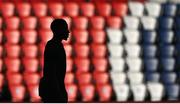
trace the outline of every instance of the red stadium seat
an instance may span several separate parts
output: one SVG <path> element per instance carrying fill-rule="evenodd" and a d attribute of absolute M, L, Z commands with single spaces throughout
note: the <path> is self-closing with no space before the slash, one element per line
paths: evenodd
<path fill-rule="evenodd" d="M 93 43 L 104 43 L 106 40 L 106 36 L 105 31 L 97 29 L 94 29 L 90 30 L 90 35 L 92 39 Z"/>
<path fill-rule="evenodd" d="M 30 16 L 31 12 L 31 5 L 29 3 L 23 2 L 17 3 L 17 6 L 16 6 L 18 14 L 20 17 L 25 17 Z"/>
<path fill-rule="evenodd" d="M 85 84 L 90 84 L 92 80 L 92 76 L 91 73 L 81 73 L 83 74 L 78 74 L 76 77 L 78 81 L 78 82 L 80 85 Z"/>
<path fill-rule="evenodd" d="M 50 30 L 45 29 L 47 30 L 43 29 L 40 29 L 39 32 L 40 38 L 42 43 L 45 43 L 50 40 L 53 36 L 53 34 L 51 30 L 49 29 Z"/>
<path fill-rule="evenodd" d="M 73 36 L 74 36 L 76 44 L 77 43 L 81 43 L 79 44 L 83 43 L 84 43 L 84 44 L 88 42 L 88 31 L 86 30 L 75 29 L 72 31 Z"/>
<path fill-rule="evenodd" d="M 104 72 L 95 72 L 94 71 L 93 76 L 95 80 L 97 85 L 101 84 L 105 84 L 109 82 L 109 77 L 108 73 Z"/>
<path fill-rule="evenodd" d="M 75 43 L 74 48 L 76 54 L 76 58 L 77 57 L 85 58 L 88 57 L 89 53 L 90 50 L 88 45 L 86 44 L 76 44 Z"/>
<path fill-rule="evenodd" d="M 98 93 L 100 98 L 98 99 L 103 102 L 110 101 L 111 101 L 112 92 L 112 88 L 110 84 L 105 84 L 103 85 L 98 85 L 97 88 Z"/>
<path fill-rule="evenodd" d="M 21 48 L 19 45 L 13 44 L 5 44 L 6 55 L 8 55 L 5 57 L 14 58 L 18 58 L 20 56 Z"/>
<path fill-rule="evenodd" d="M 25 45 L 26 43 L 29 44 L 35 44 L 37 40 L 37 32 L 35 30 L 27 29 L 23 29 L 21 33 L 22 33 L 22 35 Z"/>
<path fill-rule="evenodd" d="M 41 29 L 50 29 L 51 22 L 53 21 L 53 17 L 49 16 L 45 16 L 47 17 L 41 17 L 40 20 L 39 19 Z"/>
<path fill-rule="evenodd" d="M 20 20 L 19 17 L 14 16 L 12 17 L 7 17 L 5 20 L 6 24 L 6 28 L 9 29 L 18 29 L 20 24 Z"/>
<path fill-rule="evenodd" d="M 66 53 L 66 57 L 71 57 L 72 55 L 72 45 L 68 44 L 65 44 L 64 47 Z"/>
<path fill-rule="evenodd" d="M 12 102 L 23 102 L 23 101 L 25 97 L 25 86 L 21 85 L 15 85 L 17 86 L 12 85 L 11 87 L 10 85 L 10 89 L 9 87 L 12 98 Z"/>
<path fill-rule="evenodd" d="M 27 86 L 34 85 L 38 85 L 40 80 L 40 78 L 39 74 L 35 73 L 24 73 L 24 76 L 23 74 L 25 82 Z"/>
<path fill-rule="evenodd" d="M 3 54 L 4 51 L 3 46 L 0 45 L 0 58 L 3 57 L 4 53 Z"/>
<path fill-rule="evenodd" d="M 73 17 L 75 17 L 79 15 L 79 8 L 78 4 L 77 4 L 74 2 L 66 2 L 64 6 L 65 12 L 68 16 Z"/>
<path fill-rule="evenodd" d="M 105 21 L 103 17 L 99 16 L 94 16 L 90 18 L 91 27 L 94 29 L 104 29 L 105 23 Z"/>
<path fill-rule="evenodd" d="M 73 84 L 68 84 L 67 83 L 66 88 L 68 95 L 68 101 L 71 102 L 76 101 L 76 100 L 78 89 L 77 85 Z"/>
<path fill-rule="evenodd" d="M 39 92 L 38 91 L 39 85 L 37 83 L 36 85 L 32 85 L 28 86 L 28 90 L 30 95 L 30 101 L 33 102 L 40 102 L 41 101 L 41 97 L 39 96 Z"/>
<path fill-rule="evenodd" d="M 67 74 L 66 72 L 65 79 L 65 84 L 73 84 L 75 77 L 74 79 L 74 74 L 70 72 L 68 72 Z"/>
<path fill-rule="evenodd" d="M 91 48 L 93 55 L 94 58 L 98 58 L 103 57 L 101 58 L 106 57 L 107 50 L 106 45 L 102 44 L 91 44 Z"/>
<path fill-rule="evenodd" d="M 95 93 L 95 88 L 93 84 L 84 84 L 86 85 L 82 85 L 80 86 L 80 90 L 82 97 L 82 101 L 86 102 L 90 101 L 94 101 L 93 100 Z"/>
<path fill-rule="evenodd" d="M 73 69 L 73 60 L 71 58 L 67 58 L 66 61 L 67 66 L 66 67 L 66 72 L 71 72 Z"/>
<path fill-rule="evenodd" d="M 51 15 L 52 16 L 56 18 L 62 16 L 63 14 L 63 10 L 64 8 L 62 3 L 56 2 L 52 2 L 48 4 L 49 10 L 49 11 Z"/>
<path fill-rule="evenodd" d="M 87 18 L 83 16 L 81 16 L 73 18 L 74 27 L 77 29 L 83 29 L 81 30 L 86 29 L 87 29 L 88 25 L 88 19 Z"/>
<path fill-rule="evenodd" d="M 32 6 L 33 7 L 33 11 L 35 15 L 35 16 L 40 17 L 46 16 L 47 14 L 47 7 L 46 3 L 40 2 L 34 2 Z"/>
<path fill-rule="evenodd" d="M 86 58 L 76 58 L 75 61 L 76 68 L 77 70 L 76 69 L 77 74 L 80 73 L 84 72 L 88 72 L 89 70 L 90 64 L 90 60 Z"/>
<path fill-rule="evenodd" d="M 4 61 L 1 59 L 0 60 L 0 72 L 2 72 L 3 68 Z"/>
<path fill-rule="evenodd" d="M 90 17 L 94 16 L 94 14 L 95 8 L 93 3 L 89 2 L 84 2 L 80 4 L 80 8 L 83 16 Z"/>
<path fill-rule="evenodd" d="M 0 73 L 0 89 L 2 92 L 2 87 L 3 87 L 5 80 L 4 82 L 4 77 L 2 73 Z"/>
<path fill-rule="evenodd" d="M 35 29 L 37 25 L 37 18 L 33 16 L 28 16 L 30 17 L 26 17 L 22 18 L 23 29 Z"/>
<path fill-rule="evenodd" d="M 7 76 L 8 83 L 10 86 L 12 85 L 16 86 L 14 85 L 21 85 L 23 80 L 22 75 L 19 73 L 8 73 Z"/>
<path fill-rule="evenodd" d="M 122 19 L 117 16 L 109 16 L 111 17 L 107 17 L 107 23 L 108 27 L 115 29 L 120 29 L 122 26 Z"/>
<path fill-rule="evenodd" d="M 16 58 L 5 58 L 6 71 L 7 70 L 9 72 L 19 72 L 21 63 L 20 59 Z"/>
<path fill-rule="evenodd" d="M 23 61 L 24 68 L 24 72 L 37 72 L 38 68 L 39 62 L 36 58 L 23 58 L 22 62 Z"/>
<path fill-rule="evenodd" d="M 122 17 L 126 15 L 128 11 L 128 7 L 127 3 L 121 2 L 113 2 L 112 5 L 112 7 L 114 15 Z"/>
<path fill-rule="evenodd" d="M 100 16 L 102 16 L 106 17 L 111 15 L 111 10 L 112 8 L 110 4 L 106 2 L 98 2 L 96 6 L 97 11 Z"/>
<path fill-rule="evenodd" d="M 7 42 L 6 43 L 14 44 L 18 44 L 20 40 L 20 32 L 17 30 L 5 30 L 5 32 L 4 32 Z"/>
<path fill-rule="evenodd" d="M 100 72 L 106 72 L 106 71 L 108 67 L 108 60 L 105 58 L 93 58 L 92 61 L 95 71 Z"/>
<path fill-rule="evenodd" d="M 33 58 L 35 58 L 38 54 L 38 47 L 36 45 L 32 44 L 33 45 L 29 44 L 24 44 L 22 45 L 22 49 L 24 56 L 24 57 Z"/>
<path fill-rule="evenodd" d="M 3 20 L 1 16 L 0 19 L 0 30 L 2 28 Z"/>
<path fill-rule="evenodd" d="M 1 12 L 3 17 L 10 17 L 14 15 L 14 11 L 15 7 L 13 3 L 9 2 L 3 2 L 5 3 L 1 3 Z"/>

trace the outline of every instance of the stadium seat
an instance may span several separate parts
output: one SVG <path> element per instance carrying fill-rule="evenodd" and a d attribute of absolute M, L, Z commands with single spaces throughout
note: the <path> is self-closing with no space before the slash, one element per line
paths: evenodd
<path fill-rule="evenodd" d="M 87 29 L 88 25 L 88 19 L 84 16 L 77 16 L 79 17 L 74 17 L 73 20 L 74 27 L 75 29 L 79 29 L 82 30 Z"/>
<path fill-rule="evenodd" d="M 142 47 L 143 51 L 143 56 L 146 58 L 152 58 L 157 56 L 158 51 L 157 50 L 157 46 L 155 45 L 143 45 L 143 49 Z"/>
<path fill-rule="evenodd" d="M 101 58 L 106 57 L 107 51 L 106 45 L 102 44 L 91 44 L 90 48 L 91 48 L 93 58 Z"/>
<path fill-rule="evenodd" d="M 93 43 L 105 43 L 106 39 L 106 35 L 105 31 L 98 29 L 93 29 L 89 30 L 89 33 L 91 37 Z"/>
<path fill-rule="evenodd" d="M 161 45 L 160 48 L 160 57 L 173 57 L 175 53 L 175 49 L 174 45 Z"/>
<path fill-rule="evenodd" d="M 15 16 L 11 16 L 13 17 L 8 17 L 5 19 L 6 29 L 13 29 L 11 30 L 15 29 L 18 29 L 20 24 L 20 20 L 19 17 Z"/>
<path fill-rule="evenodd" d="M 126 29 L 122 32 L 124 32 L 125 38 L 127 42 L 128 43 L 137 44 L 139 42 L 140 38 L 140 32 L 135 30 Z"/>
<path fill-rule="evenodd" d="M 67 72 L 69 73 L 66 73 L 65 77 L 65 81 L 64 81 L 66 85 L 69 84 L 73 84 L 73 83 L 75 79 L 75 77 L 73 73 L 71 72 Z"/>
<path fill-rule="evenodd" d="M 6 68 L 8 72 L 19 72 L 21 63 L 20 59 L 16 58 L 7 58 L 3 61 L 5 61 Z"/>
<path fill-rule="evenodd" d="M 125 59 L 128 69 L 128 71 L 133 72 L 137 72 L 141 71 L 142 67 L 142 59 L 140 58 L 128 58 L 130 57 L 126 58 L 126 61 Z"/>
<path fill-rule="evenodd" d="M 100 3 L 96 3 L 96 6 L 97 14 L 101 16 L 107 17 L 111 15 L 111 10 L 112 8 L 110 4 L 106 2 L 98 2 Z"/>
<path fill-rule="evenodd" d="M 39 95 L 38 89 L 39 85 L 38 84 L 36 85 L 32 85 L 28 86 L 28 89 L 30 97 L 30 101 L 33 102 L 40 102 L 41 101 L 41 97 Z"/>
<path fill-rule="evenodd" d="M 63 15 L 63 13 L 64 7 L 62 3 L 58 2 L 51 2 L 48 4 L 48 8 L 50 13 L 52 17 L 57 18 Z"/>
<path fill-rule="evenodd" d="M 33 58 L 37 57 L 38 53 L 38 47 L 36 45 L 32 44 L 33 45 L 29 44 L 23 44 L 22 47 L 22 49 L 24 57 Z"/>
<path fill-rule="evenodd" d="M 78 93 L 78 89 L 77 85 L 73 84 L 68 84 L 67 83 L 66 88 L 68 95 L 68 100 L 69 102 L 73 102 L 76 101 L 77 93 Z"/>
<path fill-rule="evenodd" d="M 9 58 L 18 58 L 20 55 L 21 54 L 21 47 L 19 45 L 16 45 L 16 44 L 7 44 L 5 45 L 5 50 L 6 50 L 6 57 L 9 57 Z M 1 53 L 2 53 L 2 49 L 1 49 Z M 3 48 L 1 47 L 1 48 Z"/>
<path fill-rule="evenodd" d="M 160 31 L 159 32 L 159 41 L 160 43 L 164 43 L 167 44 L 165 43 L 169 44 L 172 43 L 174 39 L 174 35 L 173 31 L 166 30 L 162 30 Z"/>
<path fill-rule="evenodd" d="M 41 30 L 42 29 L 50 29 L 51 22 L 53 21 L 53 17 L 49 16 L 44 16 L 46 17 L 41 17 L 39 20 Z"/>
<path fill-rule="evenodd" d="M 1 9 L 0 7 L 2 15 L 2 16 L 6 18 L 6 17 L 10 17 L 14 15 L 15 7 L 15 5 L 11 2 L 5 2 L 1 4 Z"/>
<path fill-rule="evenodd" d="M 82 97 L 82 101 L 84 102 L 88 102 L 93 101 L 95 92 L 95 88 L 93 84 L 84 84 L 86 85 L 82 85 L 80 86 L 80 90 Z"/>
<path fill-rule="evenodd" d="M 91 17 L 94 16 L 94 12 L 95 8 L 94 4 L 90 2 L 82 2 L 80 5 L 81 12 L 83 16 Z"/>
<path fill-rule="evenodd" d="M 77 73 L 88 72 L 89 70 L 90 64 L 90 60 L 86 58 L 77 58 L 73 60 L 75 61 L 74 62 L 76 67 L 76 73 L 79 74 Z"/>
<path fill-rule="evenodd" d="M 66 61 L 67 67 L 66 68 L 66 72 L 71 72 L 73 69 L 73 60 L 71 58 L 67 58 Z"/>
<path fill-rule="evenodd" d="M 150 98 L 152 98 L 149 100 L 154 101 L 161 101 L 163 97 L 164 86 L 160 83 L 154 82 L 148 82 L 147 84 L 147 88 L 150 94 Z"/>
<path fill-rule="evenodd" d="M 147 16 L 142 16 L 140 19 L 141 22 L 144 30 L 155 30 L 156 28 L 157 21 L 156 18 Z"/>
<path fill-rule="evenodd" d="M 166 29 L 166 30 L 174 28 L 173 27 L 173 23 L 174 25 L 173 21 L 174 23 L 173 18 L 169 17 L 159 17 L 159 21 L 158 19 L 159 23 L 159 29 Z"/>
<path fill-rule="evenodd" d="M 148 70 L 145 74 L 146 78 L 146 82 L 159 82 L 160 80 L 160 74 L 157 72 L 148 72 Z"/>
<path fill-rule="evenodd" d="M 90 17 L 90 22 L 91 28 L 96 29 L 104 29 L 105 23 L 105 19 L 101 16 L 92 16 L 94 17 Z"/>
<path fill-rule="evenodd" d="M 76 77 L 78 81 L 78 84 L 82 85 L 85 84 L 90 84 L 92 80 L 92 76 L 91 73 L 83 73 L 76 76 Z"/>
<path fill-rule="evenodd" d="M 117 101 L 127 101 L 130 95 L 129 92 L 130 94 L 130 89 L 128 84 L 118 84 L 120 85 L 116 85 L 113 87 L 115 91 L 117 97 Z"/>
<path fill-rule="evenodd" d="M 7 42 L 6 43 L 14 44 L 18 44 L 20 40 L 20 31 L 16 30 L 5 30 L 4 35 L 5 33 L 6 40 Z"/>
<path fill-rule="evenodd" d="M 125 67 L 125 62 L 123 58 L 111 58 L 111 56 L 109 59 L 109 63 L 112 71 L 123 72 Z"/>
<path fill-rule="evenodd" d="M 23 29 L 21 32 L 23 40 L 23 43 L 31 44 L 35 44 L 37 40 L 37 32 L 34 30 L 27 29 Z"/>
<path fill-rule="evenodd" d="M 110 43 L 115 44 L 120 44 L 123 40 L 123 35 L 121 30 L 117 29 L 108 29 L 106 30 L 107 32 L 107 36 L 109 40 Z"/>
<path fill-rule="evenodd" d="M 13 85 L 9 87 L 12 98 L 11 101 L 14 102 L 23 102 L 23 101 L 25 97 L 25 86 L 21 85 L 17 85 L 15 86 Z"/>
<path fill-rule="evenodd" d="M 103 85 L 99 85 L 98 84 L 97 89 L 99 96 L 99 101 L 104 102 L 106 102 L 111 101 L 112 91 L 112 86 L 109 84 L 105 84 Z"/>
<path fill-rule="evenodd" d="M 36 85 L 38 85 L 40 80 L 40 77 L 38 73 L 24 73 L 23 77 L 24 75 L 24 80 L 27 86 Z"/>
<path fill-rule="evenodd" d="M 145 5 L 145 9 L 146 9 L 148 15 L 154 17 L 159 17 L 161 12 L 161 5 L 159 3 L 153 2 L 147 2 L 143 5 Z"/>
<path fill-rule="evenodd" d="M 167 72 L 169 73 L 165 72 L 162 72 L 161 75 L 161 79 L 163 83 L 167 85 L 168 84 L 174 84 L 176 81 L 176 77 L 177 79 L 176 73 L 172 72 Z"/>
<path fill-rule="evenodd" d="M 175 67 L 175 59 L 173 58 L 162 58 L 160 59 L 160 63 L 162 66 L 162 70 L 165 71 L 173 71 Z"/>
<path fill-rule="evenodd" d="M 36 58 L 23 58 L 22 62 L 24 66 L 24 72 L 28 72 L 32 73 L 33 72 L 37 72 L 38 68 L 39 62 Z"/>
<path fill-rule="evenodd" d="M 159 62 L 157 58 L 145 58 L 144 61 L 144 67 L 146 71 L 150 72 L 154 72 L 158 71 Z"/>
<path fill-rule="evenodd" d="M 119 58 L 123 56 L 124 52 L 124 47 L 121 45 L 112 44 L 108 44 L 107 47 L 110 55 L 108 56 L 111 57 L 118 57 Z"/>
<path fill-rule="evenodd" d="M 144 101 L 146 97 L 146 86 L 143 84 L 136 84 L 138 85 L 134 84 L 136 85 L 131 85 L 131 90 L 133 94 L 134 100 L 135 101 Z"/>
<path fill-rule="evenodd" d="M 31 12 L 31 5 L 30 4 L 25 2 L 20 2 L 22 3 L 17 3 L 16 8 L 19 16 L 23 18 L 24 17 L 30 16 Z"/>
<path fill-rule="evenodd" d="M 0 30 L 2 28 L 3 22 L 3 18 L 1 16 L 0 18 Z"/>
<path fill-rule="evenodd" d="M 48 10 L 46 3 L 40 2 L 35 2 L 37 3 L 33 3 L 32 6 L 33 11 L 35 16 L 40 17 L 46 16 L 47 14 L 47 8 Z"/>
<path fill-rule="evenodd" d="M 101 72 L 106 72 L 108 68 L 108 60 L 105 58 L 93 58 L 92 61 L 92 63 L 94 67 L 94 71 Z"/>
<path fill-rule="evenodd" d="M 114 86 L 118 85 L 125 84 L 127 80 L 126 79 L 126 74 L 123 72 L 119 72 L 111 71 L 110 74 L 110 78 L 111 76 L 112 83 Z"/>
<path fill-rule="evenodd" d="M 72 30 L 72 35 L 74 36 L 75 42 L 76 43 L 84 44 L 88 42 L 88 37 L 89 35 L 87 30 L 83 29 L 76 29 Z"/>
<path fill-rule="evenodd" d="M 72 56 L 73 48 L 72 50 L 72 45 L 68 44 L 67 44 L 65 45 L 64 46 L 65 51 L 66 53 L 66 57 L 68 58 Z"/>
<path fill-rule="evenodd" d="M 144 10 L 144 5 L 142 3 L 138 2 L 129 2 L 128 4 L 131 15 L 134 16 L 140 17 L 143 16 Z"/>
<path fill-rule="evenodd" d="M 0 72 L 4 71 L 3 70 L 4 62 L 1 58 L 0 60 Z"/>
<path fill-rule="evenodd" d="M 129 80 L 131 85 L 138 84 L 142 84 L 144 79 L 144 77 L 143 73 L 139 72 L 129 72 L 127 73 L 127 77 Z"/>
<path fill-rule="evenodd" d="M 109 82 L 109 78 L 110 78 L 109 74 L 105 72 L 94 72 L 93 75 L 93 77 L 95 81 L 97 86 L 100 85 L 107 84 Z"/>
<path fill-rule="evenodd" d="M 141 47 L 139 45 L 133 44 L 125 44 L 124 47 L 125 51 L 127 55 L 127 57 L 133 58 L 137 58 L 140 57 L 141 53 Z"/>
<path fill-rule="evenodd" d="M 87 58 L 89 55 L 90 47 L 86 44 L 76 44 L 74 45 L 74 49 L 76 56 L 76 57 L 83 58 Z"/>
<path fill-rule="evenodd" d="M 0 90 L 2 90 L 4 85 L 5 79 L 4 81 L 5 78 L 3 74 L 1 72 L 0 75 Z"/>
<path fill-rule="evenodd" d="M 145 44 L 152 44 L 156 42 L 157 38 L 157 33 L 155 31 L 151 31 L 146 30 L 142 31 L 142 42 Z"/>
<path fill-rule="evenodd" d="M 11 73 L 13 74 L 9 74 L 7 75 L 8 85 L 11 86 L 21 85 L 23 81 L 23 78 L 21 74 L 19 73 Z"/>
<path fill-rule="evenodd" d="M 127 15 L 128 9 L 128 5 L 126 3 L 120 2 L 113 2 L 112 5 L 113 14 L 117 16 L 123 17 L 123 16 Z M 120 10 L 120 11 L 119 12 L 119 10 Z"/>
<path fill-rule="evenodd" d="M 176 11 L 177 7 L 176 9 L 176 4 L 170 3 L 165 3 L 165 5 L 164 3 L 162 7 L 163 11 L 162 9 L 163 13 L 161 13 L 165 16 L 175 16 L 176 15 Z"/>
<path fill-rule="evenodd" d="M 118 29 L 122 28 L 123 24 L 122 21 L 123 23 L 122 19 L 117 16 L 109 16 L 109 18 L 108 16 L 106 20 L 107 22 L 108 28 Z"/>
<path fill-rule="evenodd" d="M 179 89 L 180 91 L 179 86 L 178 84 L 173 84 L 171 85 L 167 85 L 165 86 L 166 92 L 168 99 L 168 100 L 172 100 L 176 101 L 177 100 L 179 95 Z"/>
<path fill-rule="evenodd" d="M 127 29 L 138 29 L 140 24 L 139 18 L 134 16 L 126 15 L 128 16 L 124 16 L 123 18 L 125 26 Z"/>
<path fill-rule="evenodd" d="M 47 30 L 41 29 L 39 31 L 39 35 L 42 43 L 45 43 L 50 40 L 53 36 L 53 34 L 51 30 Z"/>
<path fill-rule="evenodd" d="M 22 21 L 23 29 L 35 29 L 37 25 L 38 20 L 37 19 L 35 16 L 30 16 L 22 18 Z"/>
<path fill-rule="evenodd" d="M 77 3 L 73 2 L 68 2 L 64 4 L 64 8 L 66 15 L 70 16 L 71 17 L 75 17 L 79 15 L 79 7 Z"/>

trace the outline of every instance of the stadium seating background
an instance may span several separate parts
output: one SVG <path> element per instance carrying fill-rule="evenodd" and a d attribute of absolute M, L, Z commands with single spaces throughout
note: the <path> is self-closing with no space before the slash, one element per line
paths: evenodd
<path fill-rule="evenodd" d="M 179 0 L 94 0 L 35 0 L 37 1 L 29 0 L 1 0 L 0 3 L 0 102 L 41 102 L 40 98 L 38 95 L 38 86 L 39 80 L 42 76 L 43 60 L 43 53 L 46 42 L 52 37 L 52 33 L 49 27 L 54 17 L 55 18 L 63 18 L 68 22 L 71 36 L 67 42 L 63 41 L 67 57 L 67 72 L 65 82 L 68 94 L 69 102 L 108 102 L 131 101 L 169 101 L 173 100 L 177 101 L 180 97 L 179 93 L 180 73 L 179 69 L 180 65 L 180 59 L 179 61 L 180 51 L 180 4 Z"/>

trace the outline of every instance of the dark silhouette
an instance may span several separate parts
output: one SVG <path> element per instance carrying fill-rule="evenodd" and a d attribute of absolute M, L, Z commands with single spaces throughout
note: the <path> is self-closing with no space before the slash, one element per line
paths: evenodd
<path fill-rule="evenodd" d="M 51 24 L 51 29 L 53 33 L 53 38 L 47 42 L 45 49 L 44 56 L 44 63 L 43 76 L 40 81 L 39 88 L 39 94 L 42 99 L 43 102 L 66 102 L 68 101 L 67 94 L 64 83 L 64 79 L 66 71 L 66 56 L 64 48 L 62 43 L 60 42 L 63 40 L 67 40 L 69 33 L 68 26 L 65 20 L 61 19 L 55 19 Z"/>

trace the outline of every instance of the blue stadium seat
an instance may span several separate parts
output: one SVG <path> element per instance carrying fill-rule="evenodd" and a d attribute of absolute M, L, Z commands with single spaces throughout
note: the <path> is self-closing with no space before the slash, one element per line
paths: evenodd
<path fill-rule="evenodd" d="M 177 76 L 175 72 L 162 72 L 161 75 L 161 79 L 164 84 L 172 84 L 176 82 Z"/>
<path fill-rule="evenodd" d="M 173 71 L 175 68 L 175 59 L 173 58 L 161 58 L 160 61 L 160 65 L 162 65 L 162 70 L 165 71 Z"/>
<path fill-rule="evenodd" d="M 160 43 L 168 43 L 166 44 L 172 43 L 174 39 L 174 35 L 173 31 L 169 30 L 160 30 L 159 33 L 159 39 Z"/>
<path fill-rule="evenodd" d="M 175 49 L 173 45 L 161 45 L 160 48 L 160 57 L 173 57 L 174 55 Z"/>
<path fill-rule="evenodd" d="M 142 42 L 145 43 L 155 43 L 156 42 L 156 38 L 157 36 L 155 31 L 151 31 L 146 30 L 142 31 Z"/>
<path fill-rule="evenodd" d="M 143 55 L 145 58 L 148 57 L 156 57 L 157 53 L 157 47 L 154 45 L 143 45 Z"/>
<path fill-rule="evenodd" d="M 176 5 L 171 3 L 167 3 L 163 4 L 163 15 L 166 16 L 175 16 L 176 14 Z"/>
<path fill-rule="evenodd" d="M 173 25 L 173 19 L 170 17 L 162 17 L 164 16 L 160 17 L 159 18 L 158 22 L 159 20 L 159 29 L 172 29 Z"/>
<path fill-rule="evenodd" d="M 165 86 L 166 92 L 168 99 L 169 100 L 178 100 L 179 94 L 180 88 L 179 90 L 179 85 L 177 84 L 170 84 L 172 85 L 167 85 Z"/>
<path fill-rule="evenodd" d="M 144 61 L 144 65 L 145 71 L 149 71 L 148 72 L 150 71 L 151 72 L 159 70 L 158 69 L 158 59 L 154 58 L 145 58 Z"/>
<path fill-rule="evenodd" d="M 159 82 L 160 78 L 160 76 L 158 72 L 147 72 L 145 73 L 146 79 L 146 81 L 149 82 Z"/>

